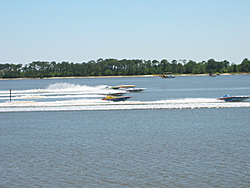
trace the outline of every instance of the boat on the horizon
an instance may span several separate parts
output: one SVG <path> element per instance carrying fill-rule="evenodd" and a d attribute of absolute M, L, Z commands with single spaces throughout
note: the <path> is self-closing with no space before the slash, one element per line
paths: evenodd
<path fill-rule="evenodd" d="M 225 95 L 223 96 L 218 98 L 218 100 L 223 100 L 227 102 L 238 102 L 248 99 L 250 96 L 235 96 Z"/>
<path fill-rule="evenodd" d="M 173 73 L 171 72 L 165 72 L 160 76 L 163 78 L 175 78 L 175 76 L 171 74 Z"/>
<path fill-rule="evenodd" d="M 132 98 L 132 96 L 113 96 L 109 95 L 104 98 L 101 99 L 104 100 L 117 102 L 120 101 L 124 101 L 128 99 Z"/>
<path fill-rule="evenodd" d="M 174 74 L 173 76 L 171 72 L 165 72 L 160 75 L 153 75 L 156 76 L 160 76 L 162 78 L 175 78 Z"/>
<path fill-rule="evenodd" d="M 221 75 L 219 74 L 210 73 L 209 76 L 214 77 Z"/>
<path fill-rule="evenodd" d="M 173 75 L 167 74 L 169 75 L 166 74 L 161 76 L 163 78 L 175 78 L 175 76 Z"/>

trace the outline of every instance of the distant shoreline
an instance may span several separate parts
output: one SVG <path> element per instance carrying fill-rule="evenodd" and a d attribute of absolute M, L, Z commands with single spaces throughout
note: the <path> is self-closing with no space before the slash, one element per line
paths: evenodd
<path fill-rule="evenodd" d="M 83 76 L 75 77 L 77 76 L 69 77 L 52 77 L 36 78 L 0 78 L 0 80 L 14 80 L 31 79 L 63 79 L 67 78 L 65 79 L 82 78 L 114 78 L 131 77 L 160 77 L 160 74 L 155 74 L 157 75 L 139 75 L 123 76 Z M 175 77 L 184 76 L 209 76 L 209 74 L 177 74 L 179 75 L 174 75 Z M 223 73 L 221 74 L 218 75 L 246 75 L 250 74 L 250 73 Z"/>

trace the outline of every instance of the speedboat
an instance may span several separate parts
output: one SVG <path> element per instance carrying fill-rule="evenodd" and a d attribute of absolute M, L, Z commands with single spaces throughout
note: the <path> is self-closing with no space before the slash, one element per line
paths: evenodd
<path fill-rule="evenodd" d="M 128 92 L 137 92 L 144 91 L 146 89 L 144 88 L 129 88 L 125 90 Z"/>
<path fill-rule="evenodd" d="M 235 96 L 225 95 L 223 96 L 218 98 L 218 100 L 223 100 L 227 102 L 238 102 L 248 99 L 250 96 Z"/>
<path fill-rule="evenodd" d="M 128 88 L 133 88 L 136 86 L 134 85 L 119 85 L 117 86 L 112 86 L 108 88 L 113 89 L 120 89 L 123 88 L 121 89 Z"/>
<path fill-rule="evenodd" d="M 118 86 L 113 86 L 109 87 L 109 89 L 120 89 L 120 87 Z"/>
<path fill-rule="evenodd" d="M 120 92 L 112 92 L 104 93 L 100 93 L 100 95 L 114 96 L 121 96 L 127 93 L 126 91 L 122 91 Z"/>
<path fill-rule="evenodd" d="M 117 102 L 120 101 L 124 101 L 132 97 L 133 96 L 113 96 L 109 95 L 104 98 L 101 99 L 104 100 Z"/>
<path fill-rule="evenodd" d="M 137 85 L 119 85 L 120 88 L 133 88 Z"/>
<path fill-rule="evenodd" d="M 110 93 L 107 95 L 116 96 L 121 96 L 127 93 L 125 92 L 119 92 L 115 93 Z"/>

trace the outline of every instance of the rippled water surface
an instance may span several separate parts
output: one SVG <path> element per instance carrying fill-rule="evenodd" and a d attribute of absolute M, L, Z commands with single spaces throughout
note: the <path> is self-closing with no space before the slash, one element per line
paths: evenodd
<path fill-rule="evenodd" d="M 250 87 L 249 76 L 236 76 L 204 77 L 177 77 L 173 79 L 142 78 L 64 79 L 34 80 L 1 80 L 0 123 L 1 137 L 0 160 L 1 166 L 0 187 L 250 187 L 250 163 L 249 156 L 250 134 L 249 99 L 244 102 L 228 103 L 216 100 L 216 98 L 225 94 L 242 95 L 249 95 Z M 132 84 L 147 89 L 140 93 L 130 93 L 134 98 L 122 103 L 102 102 L 103 86 L 120 84 Z M 8 91 L 11 87 L 13 94 L 12 102 L 8 101 Z"/>

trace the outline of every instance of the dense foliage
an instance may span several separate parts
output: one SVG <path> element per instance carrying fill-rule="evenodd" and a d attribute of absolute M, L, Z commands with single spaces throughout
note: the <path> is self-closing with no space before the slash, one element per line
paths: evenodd
<path fill-rule="evenodd" d="M 238 72 L 250 73 L 250 61 L 246 58 L 239 64 L 237 65 L 233 63 L 231 65 L 227 60 L 221 61 L 215 61 L 214 59 L 210 59 L 207 61 L 203 61 L 198 63 L 194 61 L 190 60 L 189 61 L 183 60 L 174 60 L 170 62 L 164 59 L 160 61 L 156 60 L 140 60 L 136 59 L 130 60 L 122 59 L 124 60 L 110 59 L 112 58 L 103 60 L 101 58 L 96 61 L 92 60 L 86 63 L 73 63 L 65 62 L 57 63 L 54 61 L 50 62 L 42 61 L 35 61 L 31 63 L 23 65 L 21 64 L 0 64 L 0 78 L 32 78 L 55 77 L 85 76 L 114 76 L 137 75 L 144 75 L 161 74 L 164 72 L 171 72 L 174 74 L 194 74 L 217 73 L 234 73 Z"/>

